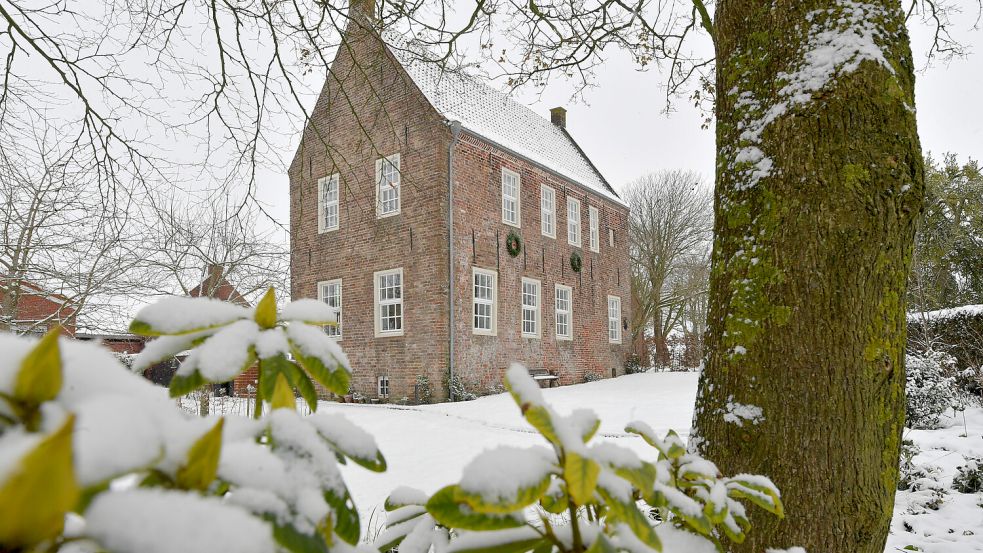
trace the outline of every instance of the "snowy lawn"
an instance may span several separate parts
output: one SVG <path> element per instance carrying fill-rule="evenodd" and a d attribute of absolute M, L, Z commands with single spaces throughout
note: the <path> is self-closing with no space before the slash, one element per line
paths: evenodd
<path fill-rule="evenodd" d="M 912 440 L 921 451 L 913 460 L 915 467 L 923 470 L 926 476 L 916 480 L 914 487 L 917 491 L 900 491 L 897 495 L 887 552 L 904 551 L 904 547 L 913 546 L 919 548 L 912 550 L 933 553 L 958 553 L 983 550 L 983 493 L 967 494 L 952 489 L 953 476 L 957 474 L 957 467 L 964 465 L 968 457 L 983 458 L 983 409 L 971 408 L 966 411 L 965 429 L 962 416 L 956 418 L 942 417 L 943 428 L 935 430 L 906 430 L 903 438 Z"/>
<path fill-rule="evenodd" d="M 342 414 L 374 435 L 390 466 L 385 473 L 375 474 L 354 466 L 344 468 L 345 476 L 371 537 L 383 526 L 382 505 L 389 492 L 401 484 L 431 492 L 460 479 L 462 469 L 479 451 L 501 445 L 524 446 L 544 443 L 522 419 L 517 407 L 506 393 L 469 402 L 412 407 L 323 403 L 318 410 Z M 956 469 L 967 455 L 983 456 L 983 408 L 967 411 L 969 436 L 964 438 L 961 418 L 958 425 L 935 431 L 906 431 L 906 438 L 913 439 L 923 450 L 914 462 L 939 467 L 937 486 L 945 490 L 938 510 L 925 506 L 936 495 L 931 491 L 899 492 L 887 552 L 893 552 L 911 544 L 928 553 L 983 551 L 983 494 L 962 494 L 948 488 Z M 654 451 L 639 438 L 624 434 L 624 426 L 635 419 L 647 422 L 660 434 L 674 428 L 685 440 L 691 423 L 698 377 L 697 373 L 658 373 L 627 376 L 579 385 L 544 390 L 545 398 L 562 414 L 583 406 L 596 410 L 602 421 L 598 439 L 613 440 L 651 457 Z"/>

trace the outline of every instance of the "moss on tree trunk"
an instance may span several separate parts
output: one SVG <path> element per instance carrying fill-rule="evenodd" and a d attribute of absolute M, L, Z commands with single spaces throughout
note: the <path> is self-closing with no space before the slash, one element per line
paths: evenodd
<path fill-rule="evenodd" d="M 728 474 L 744 472 L 768 474 L 782 490 L 788 516 L 783 522 L 752 511 L 753 528 L 747 541 L 733 550 L 761 552 L 766 547 L 804 546 L 809 552 L 882 552 L 892 512 L 904 410 L 905 291 L 916 219 L 923 197 L 922 157 L 915 124 L 912 59 L 899 3 L 765 2 L 758 0 L 724 0 L 717 5 L 715 28 L 717 55 L 717 128 L 716 217 L 705 370 L 701 377 L 692 444 Z M 828 75 L 811 55 L 831 39 L 842 48 L 822 50 L 840 56 Z"/>

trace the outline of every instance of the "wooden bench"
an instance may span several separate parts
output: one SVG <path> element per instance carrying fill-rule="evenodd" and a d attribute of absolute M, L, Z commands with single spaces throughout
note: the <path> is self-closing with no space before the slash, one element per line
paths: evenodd
<path fill-rule="evenodd" d="M 541 369 L 531 368 L 527 371 L 542 388 L 544 383 L 549 387 L 553 387 L 554 383 L 558 382 L 558 376 L 552 372 L 546 369 Z"/>

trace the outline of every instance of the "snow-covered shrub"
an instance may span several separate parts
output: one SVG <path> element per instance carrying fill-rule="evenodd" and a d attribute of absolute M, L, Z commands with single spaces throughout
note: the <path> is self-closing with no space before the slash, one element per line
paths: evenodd
<path fill-rule="evenodd" d="M 645 369 L 641 366 L 640 357 L 636 354 L 632 353 L 627 355 L 624 362 L 624 369 L 626 374 L 634 374 L 644 372 Z"/>
<path fill-rule="evenodd" d="M 173 298 L 141 310 L 132 330 L 158 338 L 135 360 L 133 370 L 138 372 L 158 359 L 191 348 L 171 387 L 172 398 L 233 377 L 258 361 L 260 376 L 256 417 L 199 418 L 187 414 L 155 386 L 122 366 L 107 350 L 59 337 L 56 330 L 39 340 L 0 335 L 0 547 L 0 551 L 60 551 L 70 542 L 73 550 L 130 553 L 234 551 L 252 553 L 346 550 L 359 542 L 360 520 L 337 464 L 349 460 L 376 472 L 387 466 L 372 437 L 339 415 L 316 414 L 306 418 L 298 415 L 292 386 L 316 409 L 313 379 L 337 394 L 347 390 L 350 369 L 343 353 L 315 324 L 331 323 L 335 316 L 321 302 L 303 300 L 285 305 L 278 315 L 272 291 L 253 310 L 207 299 Z"/>
<path fill-rule="evenodd" d="M 449 384 L 450 394 L 453 401 L 469 401 L 477 399 L 478 395 L 473 390 L 472 386 L 466 384 L 464 380 L 459 376 L 455 375 L 450 380 Z"/>
<path fill-rule="evenodd" d="M 932 429 L 938 426 L 941 415 L 955 404 L 953 377 L 949 376 L 952 372 L 955 361 L 953 357 L 943 352 L 929 350 L 919 354 L 910 354 L 906 356 L 906 425 L 912 428 Z"/>
<path fill-rule="evenodd" d="M 429 377 L 425 375 L 419 375 L 416 377 L 415 390 L 415 402 L 419 404 L 430 404 L 433 400 L 431 387 Z"/>
<path fill-rule="evenodd" d="M 953 478 L 952 487 L 957 491 L 963 493 L 976 493 L 983 492 L 983 459 L 979 458 L 970 458 L 966 460 L 965 464 L 957 468 L 957 473 Z"/>
<path fill-rule="evenodd" d="M 914 464 L 913 460 L 921 451 L 919 447 L 911 440 L 905 439 L 902 443 L 899 461 L 899 478 L 897 486 L 897 490 L 907 490 L 912 488 L 913 483 L 917 480 L 926 476 L 926 474 L 923 468 Z"/>
<path fill-rule="evenodd" d="M 505 446 L 483 452 L 464 468 L 460 482 L 443 488 L 431 496 L 408 488 L 397 488 L 386 501 L 387 527 L 374 543 L 382 552 L 398 546 L 400 552 L 426 552 L 433 546 L 437 551 L 570 552 L 659 551 L 677 553 L 702 553 L 723 550 L 722 540 L 742 541 L 749 527 L 744 500 L 782 517 L 783 509 L 779 491 L 767 477 L 745 474 L 724 478 L 713 463 L 689 452 L 674 431 L 660 439 L 645 422 L 631 423 L 625 431 L 638 435 L 653 448 L 651 460 L 644 460 L 631 449 L 609 442 L 589 443 L 601 424 L 594 412 L 583 408 L 563 417 L 546 404 L 539 386 L 524 367 L 515 364 L 506 373 L 506 386 L 528 423 L 545 438 L 544 446 L 525 448 Z M 647 514 L 654 509 L 660 522 Z"/>
<path fill-rule="evenodd" d="M 604 376 L 597 372 L 589 371 L 584 374 L 584 381 L 588 383 L 603 380 Z"/>

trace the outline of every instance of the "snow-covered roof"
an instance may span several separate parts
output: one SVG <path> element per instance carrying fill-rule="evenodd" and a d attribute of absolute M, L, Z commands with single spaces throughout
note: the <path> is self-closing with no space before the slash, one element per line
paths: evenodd
<path fill-rule="evenodd" d="M 458 72 L 446 72 L 437 63 L 421 61 L 400 47 L 392 47 L 391 51 L 433 107 L 448 121 L 459 121 L 464 129 L 568 179 L 621 205 L 625 204 L 567 132 L 527 107 L 515 101 L 506 94 L 471 76 Z"/>

